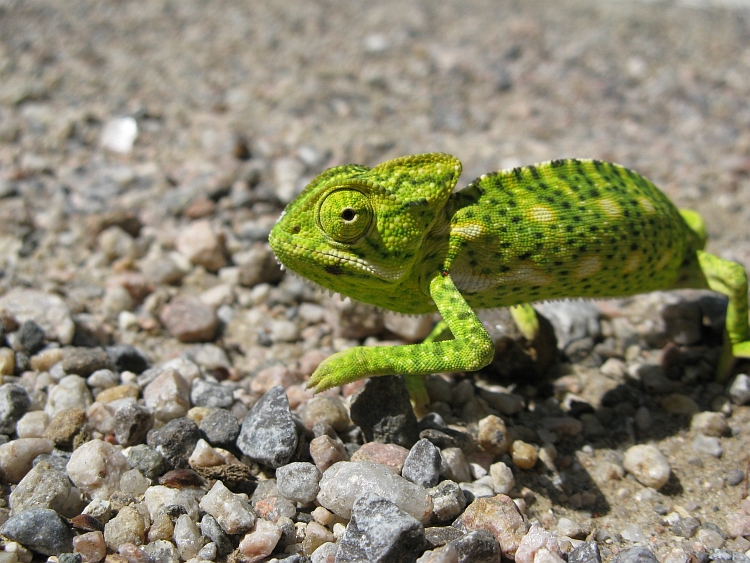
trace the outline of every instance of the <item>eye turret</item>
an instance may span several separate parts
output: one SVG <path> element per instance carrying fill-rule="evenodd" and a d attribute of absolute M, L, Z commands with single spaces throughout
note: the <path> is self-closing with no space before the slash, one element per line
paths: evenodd
<path fill-rule="evenodd" d="M 321 229 L 330 237 L 337 242 L 344 243 L 353 243 L 368 232 L 373 217 L 372 208 L 368 197 L 356 189 L 343 188 L 331 192 L 322 200 L 318 209 L 318 221 Z"/>

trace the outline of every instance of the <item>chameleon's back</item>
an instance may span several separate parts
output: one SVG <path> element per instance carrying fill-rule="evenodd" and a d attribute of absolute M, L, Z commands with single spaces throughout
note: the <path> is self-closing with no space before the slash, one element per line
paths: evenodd
<path fill-rule="evenodd" d="M 681 268 L 694 258 L 698 241 L 673 204 L 647 179 L 618 165 L 604 162 L 572 159 L 556 161 L 485 175 L 451 197 L 448 209 L 451 220 L 448 268 L 457 286 L 473 307 L 492 307 L 562 297 L 596 297 L 619 296 L 675 287 Z"/>

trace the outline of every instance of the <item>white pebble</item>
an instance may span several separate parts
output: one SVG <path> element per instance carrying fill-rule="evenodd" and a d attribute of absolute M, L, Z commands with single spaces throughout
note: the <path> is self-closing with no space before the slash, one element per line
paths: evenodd
<path fill-rule="evenodd" d="M 203 546 L 203 538 L 197 526 L 187 514 L 181 514 L 175 522 L 173 540 L 180 554 L 181 559 L 186 560 L 195 557 Z"/>
<path fill-rule="evenodd" d="M 671 471 L 667 458 L 654 446 L 650 445 L 636 445 L 629 448 L 625 453 L 623 465 L 626 471 L 632 474 L 639 482 L 647 487 L 651 487 L 658 490 L 668 481 Z"/>
<path fill-rule="evenodd" d="M 232 493 L 222 482 L 217 480 L 212 488 L 200 501 L 200 508 L 215 518 L 224 531 L 230 534 L 238 534 L 243 533 L 251 529 L 255 523 L 256 519 L 251 507 L 243 496 Z"/>

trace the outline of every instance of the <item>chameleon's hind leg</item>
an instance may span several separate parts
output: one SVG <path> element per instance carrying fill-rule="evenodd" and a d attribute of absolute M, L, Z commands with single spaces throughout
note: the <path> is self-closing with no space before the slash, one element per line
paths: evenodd
<path fill-rule="evenodd" d="M 696 253 L 699 268 L 709 289 L 725 295 L 729 298 L 726 317 L 725 343 L 717 370 L 717 379 L 721 381 L 725 380 L 729 374 L 736 358 L 750 358 L 750 329 L 748 325 L 748 280 L 746 271 L 740 264 L 722 259 L 698 249 Z"/>
<path fill-rule="evenodd" d="M 430 402 L 430 398 L 425 385 L 425 377 L 421 375 L 404 374 L 405 383 L 410 395 L 411 402 L 415 412 L 419 416 L 426 413 L 426 407 Z M 423 343 L 428 343 L 451 339 L 452 335 L 448 325 L 444 320 L 440 320 L 435 326 L 427 337 L 424 338 Z"/>

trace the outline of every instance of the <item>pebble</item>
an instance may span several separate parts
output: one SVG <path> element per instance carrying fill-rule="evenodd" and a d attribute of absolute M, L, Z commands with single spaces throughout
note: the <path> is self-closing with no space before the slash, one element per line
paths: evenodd
<path fill-rule="evenodd" d="M 627 472 L 631 474 L 643 485 L 657 490 L 667 483 L 671 474 L 671 470 L 667 459 L 655 446 L 649 445 L 636 445 L 631 447 L 625 452 L 623 466 Z"/>
<path fill-rule="evenodd" d="M 706 436 L 719 437 L 723 436 L 727 431 L 728 427 L 726 417 L 723 413 L 706 411 L 697 413 L 691 418 L 691 430 L 702 434 Z"/>
<path fill-rule="evenodd" d="M 105 350 L 98 348 L 84 348 L 80 347 L 72 349 L 66 353 L 62 362 L 62 368 L 67 374 L 76 375 L 85 378 L 98 370 L 110 367 L 109 357 Z"/>
<path fill-rule="evenodd" d="M 443 448 L 440 452 L 442 460 L 441 465 L 441 473 L 451 480 L 462 483 L 471 481 L 471 469 L 467 460 L 463 452 L 460 448 Z"/>
<path fill-rule="evenodd" d="M 178 469 L 188 467 L 188 459 L 200 437 L 200 432 L 197 425 L 192 420 L 183 417 L 171 420 L 161 428 L 150 430 L 147 435 L 147 444 L 162 455 L 168 467 Z"/>
<path fill-rule="evenodd" d="M 201 533 L 213 543 L 216 547 L 217 555 L 222 556 L 226 555 L 232 552 L 234 548 L 231 540 L 215 518 L 209 514 L 204 514 L 201 520 L 200 525 Z"/>
<path fill-rule="evenodd" d="M 720 439 L 716 437 L 699 434 L 692 441 L 692 445 L 693 451 L 699 454 L 704 454 L 720 458 L 724 451 L 721 445 Z"/>
<path fill-rule="evenodd" d="M 202 510 L 213 517 L 227 534 L 231 535 L 244 533 L 251 529 L 255 523 L 255 515 L 247 500 L 241 495 L 233 493 L 220 481 L 216 481 L 211 489 L 200 501 L 199 505 Z"/>
<path fill-rule="evenodd" d="M 334 439 L 327 435 L 323 435 L 315 438 L 309 443 L 310 455 L 313 461 L 320 471 L 324 472 L 330 467 L 336 463 L 349 460 L 349 455 L 342 441 L 337 438 Z"/>
<path fill-rule="evenodd" d="M 191 223 L 181 230 L 176 240 L 176 249 L 194 264 L 202 266 L 211 272 L 215 272 L 226 265 L 223 240 L 214 230 L 208 220 L 198 220 Z"/>
<path fill-rule="evenodd" d="M 213 408 L 228 408 L 234 403 L 233 391 L 230 387 L 200 379 L 194 379 L 190 395 L 190 399 L 193 405 L 197 406 Z"/>
<path fill-rule="evenodd" d="M 425 544 L 424 528 L 421 522 L 389 500 L 371 492 L 365 492 L 355 502 L 351 511 L 351 518 L 340 541 L 336 557 L 336 561 L 366 561 L 374 563 L 384 563 L 413 561 L 423 552 Z"/>
<path fill-rule="evenodd" d="M 516 563 L 535 563 L 536 555 L 542 550 L 546 550 L 554 554 L 562 560 L 563 555 L 556 538 L 537 523 L 533 523 L 521 541 L 519 546 L 515 553 L 515 559 Z"/>
<path fill-rule="evenodd" d="M 394 444 L 384 444 L 376 442 L 370 442 L 361 446 L 351 457 L 351 461 L 368 461 L 378 463 L 387 467 L 397 474 L 402 474 L 405 462 L 409 454 L 409 450 L 401 446 Z"/>
<path fill-rule="evenodd" d="M 340 398 L 335 396 L 331 397 L 323 395 L 319 395 L 312 398 L 305 404 L 301 413 L 301 417 L 303 422 L 308 429 L 312 429 L 317 424 L 321 422 L 325 422 L 338 432 L 343 431 L 351 425 L 351 421 L 344 405 Z"/>
<path fill-rule="evenodd" d="M 743 511 L 738 511 L 727 514 L 726 518 L 726 525 L 725 529 L 727 534 L 731 537 L 739 537 L 750 536 L 750 516 Z"/>
<path fill-rule="evenodd" d="M 736 376 L 728 388 L 728 392 L 733 402 L 738 405 L 743 405 L 750 401 L 750 376 L 746 374 L 742 373 Z"/>
<path fill-rule="evenodd" d="M 440 450 L 429 441 L 422 438 L 410 450 L 403 464 L 403 468 L 401 471 L 402 476 L 415 484 L 428 488 L 436 486 L 439 480 L 442 458 Z"/>
<path fill-rule="evenodd" d="M 107 389 L 116 386 L 119 382 L 119 377 L 110 369 L 99 369 L 89 375 L 86 380 L 88 386 L 92 388 Z"/>
<path fill-rule="evenodd" d="M 432 501 L 426 489 L 407 480 L 379 464 L 368 462 L 338 462 L 324 472 L 320 482 L 320 491 L 316 500 L 324 507 L 345 519 L 349 519 L 355 501 L 363 492 L 373 492 L 391 501 L 401 509 L 423 522 L 429 518 L 433 508 Z"/>
<path fill-rule="evenodd" d="M 33 320 L 44 330 L 46 339 L 56 341 L 63 345 L 71 344 L 75 331 L 75 325 L 71 317 L 69 308 L 60 296 L 53 294 L 31 289 L 14 288 L 0 298 L 0 309 L 6 309 L 20 324 L 28 320 Z"/>
<path fill-rule="evenodd" d="M 84 563 L 98 563 L 106 557 L 107 548 L 102 531 L 91 531 L 79 535 L 73 538 L 73 548 L 76 553 L 80 554 Z"/>
<path fill-rule="evenodd" d="M 25 388 L 19 385 L 11 383 L 0 385 L 0 434 L 12 434 L 16 429 L 16 424 L 27 412 L 31 404 L 31 400 Z"/>
<path fill-rule="evenodd" d="M 0 445 L 0 479 L 8 483 L 18 483 L 31 469 L 35 458 L 42 454 L 48 454 L 54 449 L 54 442 L 43 438 L 20 438 Z"/>
<path fill-rule="evenodd" d="M 449 480 L 444 480 L 434 487 L 428 489 L 428 493 L 432 499 L 433 505 L 433 519 L 439 522 L 445 522 L 450 521 L 457 517 L 467 504 L 465 496 L 458 484 Z"/>
<path fill-rule="evenodd" d="M 37 324 L 34 320 L 29 319 L 22 324 L 19 337 L 21 345 L 31 354 L 35 354 L 43 348 L 45 344 L 45 334 L 44 329 Z"/>
<path fill-rule="evenodd" d="M 204 540 L 197 526 L 191 517 L 186 514 L 182 514 L 175 520 L 173 538 L 181 559 L 186 561 L 197 556 L 204 544 Z"/>
<path fill-rule="evenodd" d="M 457 539 L 452 541 L 448 546 L 456 550 L 458 563 L 495 563 L 500 560 L 501 549 L 495 536 L 490 532 L 486 530 L 476 530 L 468 533 Z"/>
<path fill-rule="evenodd" d="M 568 563 L 600 563 L 602 561 L 598 544 L 594 541 L 583 542 L 572 550 L 568 555 Z"/>
<path fill-rule="evenodd" d="M 85 435 L 82 432 L 87 421 L 85 410 L 78 408 L 71 408 L 59 412 L 53 416 L 44 433 L 44 437 L 53 441 L 58 448 L 67 449 L 71 449 L 80 434 L 82 439 Z"/>
<path fill-rule="evenodd" d="M 622 551 L 615 556 L 612 560 L 613 563 L 659 563 L 652 551 L 645 547 L 633 547 Z"/>
<path fill-rule="evenodd" d="M 587 337 L 597 338 L 601 334 L 600 321 L 601 313 L 595 304 L 580 300 L 575 300 L 564 302 L 535 303 L 534 308 L 552 323 L 557 341 L 558 348 L 562 350 L 574 341 Z"/>
<path fill-rule="evenodd" d="M 15 355 L 12 349 L 4 347 L 0 347 L 0 375 L 13 375 L 15 371 Z"/>
<path fill-rule="evenodd" d="M 531 469 L 536 463 L 538 459 L 538 450 L 534 445 L 520 440 L 514 440 L 511 446 L 511 456 L 514 464 L 521 469 Z"/>
<path fill-rule="evenodd" d="M 476 499 L 481 498 L 492 497 L 496 494 L 491 486 L 482 483 L 472 482 L 460 483 L 460 487 L 468 503 L 472 502 Z"/>
<path fill-rule="evenodd" d="M 521 514 L 512 499 L 505 495 L 496 495 L 489 498 L 478 498 L 471 503 L 457 521 L 468 531 L 485 530 L 493 534 L 500 547 L 503 557 L 513 559 L 516 551 L 526 533 L 526 525 Z"/>
<path fill-rule="evenodd" d="M 581 526 L 572 519 L 562 517 L 558 519 L 557 527 L 557 531 L 559 535 L 577 539 L 581 539 L 586 535 Z"/>
<path fill-rule="evenodd" d="M 306 504 L 315 500 L 320 489 L 319 484 L 322 474 L 314 464 L 303 462 L 294 462 L 277 469 L 276 473 L 277 487 L 280 494 L 289 500 L 299 503 Z"/>
<path fill-rule="evenodd" d="M 486 451 L 496 457 L 501 456 L 508 452 L 513 441 L 511 434 L 507 430 L 505 423 L 500 417 L 494 415 L 490 415 L 478 421 L 478 441 L 480 446 Z"/>
<path fill-rule="evenodd" d="M 622 538 L 626 540 L 635 543 L 645 542 L 645 537 L 641 529 L 637 524 L 632 523 L 626 525 L 621 531 Z"/>
<path fill-rule="evenodd" d="M 102 440 L 92 440 L 82 445 L 74 451 L 67 465 L 67 473 L 73 483 L 84 493 L 93 498 L 106 499 L 119 489 L 120 480 L 124 472 L 130 469 L 127 459 L 117 448 Z"/>
<path fill-rule="evenodd" d="M 165 422 L 185 416 L 190 407 L 190 385 L 176 369 L 163 369 L 143 390 L 143 398 L 145 406 L 152 410 L 155 418 L 160 421 Z"/>
<path fill-rule="evenodd" d="M 123 385 L 117 385 L 101 390 L 96 396 L 96 402 L 103 404 L 108 404 L 120 401 L 131 399 L 135 402 L 140 394 L 138 387 L 131 384 L 125 384 Z"/>
<path fill-rule="evenodd" d="M 680 394 L 674 393 L 665 397 L 661 402 L 661 407 L 668 413 L 674 415 L 683 415 L 692 416 L 700 411 L 700 407 L 694 400 L 687 396 Z"/>
<path fill-rule="evenodd" d="M 298 441 L 296 426 L 291 414 L 287 397 L 283 387 L 275 386 L 259 399 L 245 417 L 242 423 L 240 433 L 237 439 L 237 447 L 249 458 L 259 463 L 275 468 L 281 467 L 290 461 L 297 449 Z"/>
<path fill-rule="evenodd" d="M 583 431 L 583 423 L 578 419 L 571 417 L 547 417 L 541 421 L 544 427 L 544 428 L 557 434 L 561 434 L 571 436 L 575 436 L 579 434 Z"/>
<path fill-rule="evenodd" d="M 132 468 L 137 469 L 146 477 L 150 479 L 154 479 L 165 472 L 165 461 L 163 456 L 156 450 L 145 444 L 139 444 L 128 449 L 127 458 L 129 464 Z"/>
<path fill-rule="evenodd" d="M 49 419 L 44 411 L 38 410 L 28 412 L 22 417 L 18 421 L 16 424 L 16 432 L 19 438 L 39 438 L 43 437 Z"/>
<path fill-rule="evenodd" d="M 148 510 L 152 520 L 155 520 L 160 511 L 165 507 L 176 505 L 183 508 L 186 514 L 193 520 L 197 520 L 199 512 L 199 507 L 197 498 L 200 499 L 205 494 L 203 490 L 190 487 L 179 489 L 172 488 L 161 485 L 155 485 L 148 488 L 145 492 L 143 501 Z"/>
<path fill-rule="evenodd" d="M 46 413 L 51 419 L 58 413 L 66 410 L 75 408 L 86 409 L 92 404 L 93 399 L 84 378 L 78 375 L 67 375 L 61 379 L 59 383 L 50 389 L 46 405 L 44 409 Z"/>
<path fill-rule="evenodd" d="M 32 508 L 9 518 L 0 528 L 0 534 L 11 540 L 15 541 L 36 552 L 46 555 L 58 555 L 64 553 L 68 553 L 72 551 L 73 532 L 64 520 L 53 510 L 46 508 Z"/>
<path fill-rule="evenodd" d="M 489 474 L 491 475 L 493 491 L 497 494 L 507 494 L 512 490 L 515 485 L 515 479 L 511 468 L 503 462 L 496 462 L 490 466 Z"/>
<path fill-rule="evenodd" d="M 9 498 L 11 511 L 16 514 L 35 507 L 49 508 L 66 517 L 70 518 L 79 514 L 85 504 L 78 489 L 74 487 L 65 473 L 55 469 L 47 462 L 41 461 L 27 473 L 11 493 Z"/>
<path fill-rule="evenodd" d="M 200 438 L 188 460 L 189 466 L 194 468 L 203 467 L 214 467 L 220 465 L 224 465 L 226 462 L 224 458 L 212 447 L 204 440 Z"/>
<path fill-rule="evenodd" d="M 179 295 L 170 301 L 160 312 L 159 318 L 170 334 L 181 342 L 189 343 L 196 342 L 208 342 L 213 340 L 216 335 L 219 325 L 214 308 L 206 304 L 197 297 L 190 295 Z"/>
<path fill-rule="evenodd" d="M 150 409 L 133 404 L 126 404 L 119 408 L 115 411 L 114 435 L 118 443 L 124 447 L 134 446 L 145 442 L 149 430 L 153 427 L 154 421 L 154 415 Z"/>
<path fill-rule="evenodd" d="M 133 506 L 123 506 L 116 516 L 107 522 L 104 529 L 104 537 L 107 547 L 112 550 L 117 551 L 120 546 L 127 543 L 141 545 L 145 540 L 145 527 L 143 518 L 139 512 Z"/>
<path fill-rule="evenodd" d="M 685 518 L 681 518 L 671 527 L 672 531 L 675 535 L 689 539 L 693 536 L 700 526 L 700 520 L 694 517 L 689 517 Z"/>
<path fill-rule="evenodd" d="M 148 366 L 148 361 L 140 351 L 136 347 L 126 344 L 118 344 L 107 347 L 106 351 L 109 356 L 111 365 L 119 372 L 128 371 L 137 374 L 142 373 Z"/>
<path fill-rule="evenodd" d="M 408 391 L 402 376 L 381 376 L 369 378 L 351 400 L 350 414 L 352 421 L 361 428 L 368 442 L 373 441 L 384 443 L 393 443 L 409 449 L 419 440 L 419 431 L 416 418 L 412 409 Z"/>
<path fill-rule="evenodd" d="M 258 519 L 254 529 L 245 535 L 239 544 L 239 552 L 247 563 L 254 563 L 261 560 L 271 554 L 281 538 L 282 532 L 280 528 L 272 522 L 262 519 Z"/>
<path fill-rule="evenodd" d="M 144 546 L 143 548 L 147 555 L 152 559 L 154 563 L 179 563 L 180 557 L 178 550 L 171 541 L 161 540 L 157 540 Z"/>
<path fill-rule="evenodd" d="M 222 446 L 234 444 L 240 431 L 240 426 L 238 420 L 232 413 L 227 410 L 218 408 L 211 409 L 201 420 L 199 424 L 199 430 L 206 440 L 213 445 Z"/>
<path fill-rule="evenodd" d="M 276 283 L 282 278 L 283 274 L 276 262 L 275 256 L 267 243 L 257 243 L 247 250 L 237 252 L 232 255 L 232 259 L 239 269 L 239 283 L 244 287 L 255 287 L 260 284 L 269 283 Z"/>

